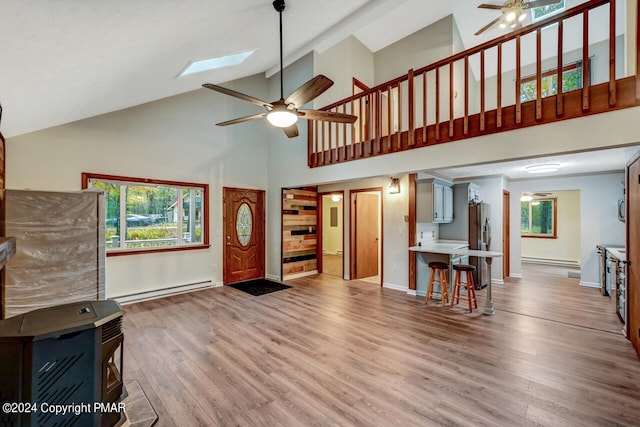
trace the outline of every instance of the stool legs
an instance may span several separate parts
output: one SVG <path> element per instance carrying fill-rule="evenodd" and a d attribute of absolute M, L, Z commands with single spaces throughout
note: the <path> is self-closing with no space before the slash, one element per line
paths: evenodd
<path fill-rule="evenodd" d="M 428 302 L 433 296 L 434 285 L 435 273 L 435 269 L 431 269 L 430 277 L 428 285 L 427 294 L 426 293 L 425 303 L 429 303 Z"/>
<path fill-rule="evenodd" d="M 429 282 L 425 299 L 425 303 L 429 303 L 429 300 L 433 298 L 434 288 L 434 283 L 436 278 L 437 270 L 439 271 L 439 275 L 441 288 L 441 299 L 443 308 L 449 301 L 449 297 L 448 286 L 446 277 L 446 273 L 444 269 L 436 268 L 432 268 L 431 270 Z"/>
<path fill-rule="evenodd" d="M 469 310 L 470 314 L 473 310 L 473 307 L 478 308 L 476 297 L 475 288 L 471 271 L 466 271 L 466 283 L 461 282 L 461 278 L 460 271 L 456 270 L 455 275 L 454 284 L 452 292 L 451 304 L 449 305 L 452 307 L 456 304 L 458 304 L 460 299 L 460 291 L 461 287 L 465 287 L 467 291 L 467 297 Z"/>

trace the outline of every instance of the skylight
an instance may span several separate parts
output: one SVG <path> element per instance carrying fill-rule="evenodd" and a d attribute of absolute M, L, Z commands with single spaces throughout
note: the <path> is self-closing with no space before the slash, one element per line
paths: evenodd
<path fill-rule="evenodd" d="M 565 9 L 565 0 L 562 0 L 557 3 L 545 6 L 534 8 L 531 9 L 532 21 L 535 22 L 539 21 L 552 15 L 556 14 Z"/>
<path fill-rule="evenodd" d="M 218 57 L 199 60 L 194 61 L 190 61 L 183 71 L 177 76 L 180 77 L 206 71 L 237 65 L 241 63 L 256 51 L 255 50 Z"/>

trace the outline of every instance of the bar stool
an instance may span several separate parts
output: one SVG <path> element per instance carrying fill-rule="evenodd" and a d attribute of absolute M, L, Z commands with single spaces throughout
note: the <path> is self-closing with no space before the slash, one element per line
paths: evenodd
<path fill-rule="evenodd" d="M 466 288 L 469 308 L 469 312 L 472 313 L 472 300 L 475 308 L 478 308 L 472 272 L 476 270 L 475 265 L 457 264 L 452 266 L 455 272 L 454 286 L 452 290 L 451 307 L 459 303 L 460 295 L 460 288 L 462 287 Z M 461 281 L 462 272 L 466 273 L 466 283 Z"/>
<path fill-rule="evenodd" d="M 441 291 L 441 298 L 443 308 L 446 300 L 447 304 L 449 300 L 448 286 L 446 277 L 446 273 L 448 270 L 448 263 L 433 261 L 428 263 L 428 265 L 431 269 L 430 279 L 429 280 L 426 298 L 425 299 L 425 303 L 429 303 L 429 300 L 433 298 L 434 286 L 435 277 L 437 272 L 439 272 Z"/>

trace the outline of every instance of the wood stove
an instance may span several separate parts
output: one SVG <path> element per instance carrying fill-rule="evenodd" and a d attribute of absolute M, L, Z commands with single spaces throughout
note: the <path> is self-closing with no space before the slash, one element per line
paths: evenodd
<path fill-rule="evenodd" d="M 33 311 L 0 321 L 0 422 L 0 426 L 114 426 L 124 422 L 124 406 L 121 402 L 123 392 L 122 367 L 123 345 L 123 309 L 115 300 L 73 303 Z"/>

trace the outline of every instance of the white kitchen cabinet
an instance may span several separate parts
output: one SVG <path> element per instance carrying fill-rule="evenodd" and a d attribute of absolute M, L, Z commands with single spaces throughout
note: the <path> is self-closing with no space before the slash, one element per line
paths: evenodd
<path fill-rule="evenodd" d="M 421 223 L 448 223 L 453 221 L 453 190 L 451 184 L 437 179 L 416 181 L 416 222 Z"/>

